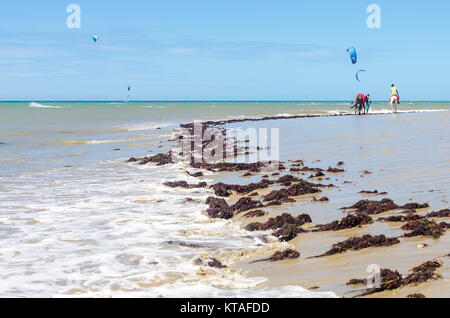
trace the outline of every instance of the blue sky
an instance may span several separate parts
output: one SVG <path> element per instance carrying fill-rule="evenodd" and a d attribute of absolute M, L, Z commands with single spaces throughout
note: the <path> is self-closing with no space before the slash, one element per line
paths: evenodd
<path fill-rule="evenodd" d="M 132 100 L 351 100 L 359 91 L 370 92 L 375 100 L 388 100 L 390 83 L 397 84 L 403 100 L 450 100 L 448 80 L 450 65 L 448 60 L 450 24 L 450 3 L 446 1 L 338 1 L 210 0 L 122 1 L 86 0 L 53 0 L 29 1 L 15 0 L 2 3 L 0 13 L 0 100 L 124 100 L 128 84 L 133 85 Z M 369 29 L 366 24 L 368 4 L 377 3 L 381 8 L 381 29 Z M 73 3 L 81 6 L 81 29 L 69 29 L 66 25 L 68 5 Z M 359 64 L 352 65 L 346 51 L 349 46 L 355 46 L 359 54 Z M 356 81 L 354 74 L 359 69 L 365 69 L 360 82 Z M 99 40 L 96 44 L 90 38 L 97 33 Z"/>

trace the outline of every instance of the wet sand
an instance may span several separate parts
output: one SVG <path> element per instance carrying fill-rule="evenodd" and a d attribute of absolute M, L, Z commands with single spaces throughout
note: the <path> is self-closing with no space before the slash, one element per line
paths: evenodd
<path fill-rule="evenodd" d="M 340 208 L 352 205 L 361 199 L 379 200 L 388 197 L 400 205 L 412 202 L 428 203 L 430 208 L 416 211 L 423 214 L 449 207 L 448 200 L 450 185 L 450 145 L 448 137 L 448 113 L 434 114 L 407 114 L 364 117 L 290 119 L 281 121 L 273 120 L 251 123 L 252 127 L 280 128 L 281 158 L 288 168 L 292 163 L 288 161 L 302 159 L 307 167 L 334 168 L 339 161 L 344 161 L 344 173 L 325 173 L 326 177 L 307 180 L 318 183 L 333 183 L 337 187 L 324 189 L 317 197 L 328 196 L 329 202 L 315 202 L 312 195 L 297 197 L 296 202 L 278 207 L 263 208 L 269 214 L 259 218 L 244 218 L 242 212 L 233 218 L 244 226 L 251 222 L 265 222 L 269 218 L 287 212 L 294 216 L 305 213 L 311 216 L 313 223 L 303 227 L 304 229 L 341 219 L 346 215 Z M 343 297 L 352 297 L 360 294 L 364 286 L 349 287 L 345 283 L 354 278 L 368 278 L 367 267 L 372 264 L 398 271 L 405 276 L 411 268 L 436 258 L 442 258 L 443 266 L 437 271 L 443 278 L 415 286 L 408 286 L 400 289 L 374 294 L 368 297 L 405 297 L 410 294 L 420 293 L 430 297 L 450 297 L 450 259 L 442 256 L 449 254 L 450 237 L 448 232 L 439 239 L 425 237 L 401 238 L 401 243 L 390 247 L 369 248 L 321 258 L 306 259 L 326 252 L 334 244 L 352 237 L 367 234 L 378 235 L 383 234 L 387 237 L 399 237 L 405 233 L 400 227 L 405 223 L 375 223 L 358 228 L 333 232 L 303 233 L 287 244 L 302 254 L 299 260 L 252 263 L 250 259 L 240 262 L 233 267 L 248 271 L 250 277 L 265 277 L 269 279 L 263 286 L 276 287 L 288 285 L 297 285 L 317 291 L 332 291 Z M 260 181 L 263 173 L 244 178 L 241 173 L 221 173 L 215 177 L 222 182 L 244 184 Z M 366 195 L 358 193 L 363 190 L 372 191 L 376 189 L 388 195 Z M 280 175 L 291 174 L 306 179 L 311 173 L 285 172 Z M 374 216 L 374 221 L 380 217 L 398 214 L 400 209 Z M 253 255 L 260 258 L 269 256 L 274 251 L 270 250 Z M 257 190 L 259 196 L 252 199 L 259 199 L 273 189 Z M 226 199 L 230 205 L 238 200 L 238 195 Z M 428 244 L 427 248 L 418 248 L 418 244 Z M 228 126 L 243 127 L 242 122 Z M 449 218 L 441 219 L 437 222 L 450 222 Z"/>

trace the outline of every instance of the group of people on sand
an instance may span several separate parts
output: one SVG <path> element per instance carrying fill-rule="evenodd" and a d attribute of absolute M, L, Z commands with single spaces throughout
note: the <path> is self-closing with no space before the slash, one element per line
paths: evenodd
<path fill-rule="evenodd" d="M 355 104 L 350 108 L 355 109 L 355 113 L 358 113 L 359 115 L 364 114 L 368 114 L 372 100 L 371 102 L 370 98 L 370 94 L 366 94 L 360 93 L 356 96 L 355 100 Z M 399 94 L 397 87 L 393 84 L 391 86 L 391 90 L 390 105 L 393 109 L 393 113 L 397 113 L 397 107 L 400 103 L 400 99 Z"/>

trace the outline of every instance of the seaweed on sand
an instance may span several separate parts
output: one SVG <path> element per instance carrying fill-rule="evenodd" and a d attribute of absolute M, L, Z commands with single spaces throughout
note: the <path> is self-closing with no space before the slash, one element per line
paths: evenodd
<path fill-rule="evenodd" d="M 337 231 L 356 227 L 372 223 L 373 222 L 372 218 L 368 215 L 363 213 L 357 213 L 355 214 L 350 214 L 339 221 L 335 221 L 330 223 L 321 225 L 317 225 L 313 231 L 314 232 L 333 231 Z"/>
<path fill-rule="evenodd" d="M 194 184 L 189 184 L 185 181 L 178 181 L 170 182 L 168 181 L 164 183 L 164 185 L 173 188 L 179 188 L 179 187 L 187 189 L 202 188 L 206 187 L 207 185 L 207 183 L 205 182 L 201 182 L 196 185 Z"/>
<path fill-rule="evenodd" d="M 414 293 L 416 294 L 411 294 L 407 295 L 407 298 L 426 298 L 426 296 L 422 294 L 418 293 Z"/>
<path fill-rule="evenodd" d="M 358 296 L 364 296 L 369 295 L 387 290 L 393 290 L 398 288 L 403 285 L 403 278 L 401 274 L 397 271 L 393 271 L 389 269 L 380 269 L 380 283 L 379 287 L 369 288 L 365 289 L 363 293 Z M 351 279 L 346 285 L 356 285 L 367 284 L 367 279 Z"/>
<path fill-rule="evenodd" d="M 352 206 L 343 208 L 341 209 L 345 210 L 350 209 L 354 209 L 358 212 L 367 214 L 371 215 L 374 214 L 378 214 L 399 208 L 400 207 L 396 204 L 395 204 L 393 200 L 389 199 L 384 199 L 380 201 L 362 200 L 361 200 Z"/>
<path fill-rule="evenodd" d="M 386 195 L 389 193 L 385 192 L 378 192 L 378 190 L 370 191 L 364 190 L 359 192 L 360 194 L 373 195 Z"/>
<path fill-rule="evenodd" d="M 429 207 L 429 204 L 427 203 L 422 204 L 416 203 L 409 203 L 402 206 L 402 209 L 409 210 L 424 209 Z"/>
<path fill-rule="evenodd" d="M 279 190 L 275 190 L 265 196 L 263 200 L 267 202 L 270 201 L 280 200 L 295 196 L 299 196 L 307 194 L 311 194 L 316 193 L 321 191 L 315 187 L 320 186 L 318 185 L 307 182 L 301 179 L 299 182 L 293 185 L 288 188 L 283 188 Z"/>
<path fill-rule="evenodd" d="M 409 210 L 416 209 L 425 208 L 429 206 L 427 203 L 423 204 L 414 203 L 410 203 L 403 206 L 399 206 L 391 199 L 386 198 L 379 201 L 365 200 L 361 200 L 352 206 L 341 208 L 343 210 L 353 209 L 359 212 L 364 213 L 371 215 L 375 214 L 379 214 L 393 210 L 400 209 L 404 209 Z"/>
<path fill-rule="evenodd" d="M 440 218 L 450 217 L 450 209 L 444 209 L 436 212 L 432 212 L 426 215 L 426 217 L 433 218 L 433 217 Z"/>
<path fill-rule="evenodd" d="M 257 183 L 251 183 L 247 185 L 227 184 L 220 182 L 210 187 L 214 190 L 216 195 L 219 196 L 224 197 L 228 197 L 231 193 L 228 191 L 235 191 L 236 193 L 243 194 L 247 194 L 254 191 L 255 190 L 268 188 L 269 185 L 273 184 L 273 181 L 266 180 L 264 179 Z"/>
<path fill-rule="evenodd" d="M 344 169 L 336 168 L 329 167 L 327 171 L 327 172 L 332 173 L 341 173 L 346 171 Z"/>
<path fill-rule="evenodd" d="M 425 217 L 412 213 L 410 213 L 406 215 L 396 215 L 388 217 L 382 218 L 378 218 L 377 221 L 384 222 L 408 222 L 416 220 L 424 219 Z"/>
<path fill-rule="evenodd" d="M 187 174 L 192 177 L 196 177 L 197 178 L 202 177 L 204 176 L 203 172 L 190 173 L 189 171 L 186 171 Z"/>
<path fill-rule="evenodd" d="M 418 284 L 432 279 L 436 279 L 440 278 L 440 275 L 435 273 L 436 270 L 442 266 L 442 261 L 437 259 L 435 260 L 426 262 L 420 265 L 415 267 L 411 270 L 411 274 L 406 277 L 403 282 L 405 285 L 414 284 Z"/>
<path fill-rule="evenodd" d="M 359 250 L 372 247 L 377 247 L 390 246 L 395 245 L 400 243 L 399 238 L 388 238 L 384 235 L 373 236 L 369 235 L 365 235 L 361 237 L 353 237 L 341 242 L 334 244 L 330 250 L 321 255 L 313 257 L 315 258 L 334 255 L 342 253 L 348 250 Z"/>
<path fill-rule="evenodd" d="M 313 200 L 316 202 L 328 202 L 330 201 L 329 198 L 325 197 L 323 197 L 319 199 L 316 199 L 314 196 Z"/>
<path fill-rule="evenodd" d="M 446 232 L 447 224 L 443 223 L 439 224 L 433 221 L 426 219 L 420 219 L 416 220 L 413 220 L 402 226 L 402 229 L 410 232 L 403 235 L 406 237 L 425 236 L 429 236 L 437 239 Z"/>
<path fill-rule="evenodd" d="M 237 172 L 241 171 L 256 172 L 260 172 L 262 167 L 267 165 L 261 162 L 251 163 L 229 163 L 225 162 L 223 163 L 212 164 L 206 163 L 191 163 L 191 167 L 199 169 L 202 168 L 210 171 L 223 172 Z"/>
<path fill-rule="evenodd" d="M 295 176 L 291 175 L 286 175 L 282 177 L 280 177 L 277 181 L 276 179 L 275 183 L 285 184 L 283 183 L 290 182 L 297 182 L 301 180 L 301 179 Z"/>
<path fill-rule="evenodd" d="M 345 284 L 349 286 L 352 285 L 352 286 L 355 285 L 366 285 L 367 283 L 367 279 L 351 279 L 350 281 Z"/>
<path fill-rule="evenodd" d="M 364 292 L 361 296 L 369 295 L 380 292 L 386 290 L 391 290 L 410 285 L 414 284 L 415 285 L 431 280 L 435 280 L 440 278 L 441 276 L 435 271 L 442 266 L 442 261 L 439 259 L 434 259 L 436 260 L 429 261 L 417 266 L 410 270 L 410 274 L 404 278 L 397 271 L 393 271 L 388 269 L 382 269 L 380 279 L 381 283 L 379 288 L 370 288 L 364 291 Z M 360 282 L 362 283 L 366 280 L 352 279 L 346 285 L 354 285 L 350 282 Z M 420 298 L 424 295 L 419 294 Z"/>
<path fill-rule="evenodd" d="M 145 157 L 139 158 L 135 158 L 133 157 L 126 161 L 128 163 L 132 162 L 136 162 L 141 165 L 145 165 L 149 163 L 156 163 L 157 166 L 161 166 L 173 163 L 172 156 L 172 151 L 170 151 L 166 154 L 162 154 L 162 153 L 152 156 Z"/>
<path fill-rule="evenodd" d="M 255 211 L 251 211 L 245 214 L 244 217 L 248 218 L 257 217 L 261 217 L 267 215 L 267 212 L 265 212 L 262 210 L 253 210 Z"/>
<path fill-rule="evenodd" d="M 262 203 L 260 201 L 254 200 L 248 197 L 244 197 L 244 198 L 239 199 L 235 204 L 230 207 L 232 211 L 237 212 L 242 212 L 262 207 Z"/>
<path fill-rule="evenodd" d="M 283 251 L 279 251 L 272 255 L 271 257 L 263 259 L 253 261 L 250 263 L 254 263 L 266 261 L 274 262 L 278 261 L 287 260 L 297 259 L 300 257 L 300 253 L 296 251 L 291 249 L 288 249 Z"/>
<path fill-rule="evenodd" d="M 209 206 L 207 210 L 208 215 L 212 218 L 229 219 L 233 218 L 233 213 L 232 209 L 224 199 L 221 199 L 213 197 L 209 197 L 206 201 L 206 204 L 210 205 Z"/>
<path fill-rule="evenodd" d="M 220 269 L 228 267 L 224 265 L 220 262 L 220 261 L 214 258 L 210 258 L 204 259 L 198 258 L 194 260 L 194 264 L 198 266 L 206 266 Z"/>
<path fill-rule="evenodd" d="M 307 223 L 311 223 L 312 221 L 310 216 L 306 214 L 300 215 L 294 218 L 293 216 L 287 213 L 283 214 L 274 218 L 270 218 L 266 223 L 251 223 L 246 226 L 247 231 L 261 231 L 274 230 L 273 235 L 279 238 L 280 241 L 288 241 L 294 238 L 300 233 L 307 232 L 300 227 Z"/>
<path fill-rule="evenodd" d="M 279 241 L 289 241 L 295 238 L 300 233 L 304 233 L 308 232 L 299 226 L 291 224 L 285 224 L 279 229 L 277 230 L 272 234 L 276 237 L 278 237 Z"/>

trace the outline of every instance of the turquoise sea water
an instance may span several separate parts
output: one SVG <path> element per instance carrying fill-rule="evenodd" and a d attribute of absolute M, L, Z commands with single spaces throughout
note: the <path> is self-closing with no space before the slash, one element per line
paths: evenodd
<path fill-rule="evenodd" d="M 197 120 L 227 119 L 249 117 L 257 117 L 281 115 L 318 114 L 322 115 L 351 112 L 349 102 L 294 102 L 123 102 L 0 102 L 0 109 L 0 174 L 10 171 L 18 171 L 72 164 L 73 161 L 116 158 L 122 155 L 147 153 L 150 145 L 155 142 L 154 138 L 164 132 L 155 128 L 173 128 L 182 123 Z M 404 102 L 399 107 L 399 111 L 433 111 L 450 109 L 450 102 Z M 387 102 L 374 102 L 372 106 L 371 112 L 390 112 Z M 111 149 L 121 148 L 122 153 L 111 153 Z"/>

